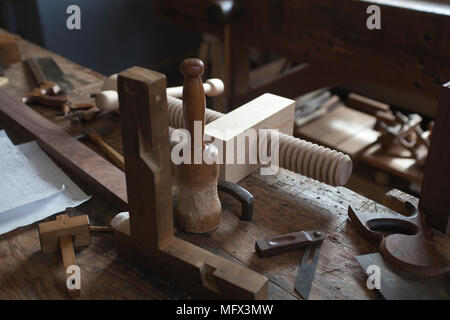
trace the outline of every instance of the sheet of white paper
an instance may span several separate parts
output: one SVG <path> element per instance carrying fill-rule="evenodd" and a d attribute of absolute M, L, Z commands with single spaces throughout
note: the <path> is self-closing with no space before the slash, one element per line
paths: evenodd
<path fill-rule="evenodd" d="M 64 185 L 56 181 L 51 181 L 45 178 L 48 177 L 35 168 L 34 164 L 13 145 L 4 131 L 2 131 L 0 137 L 0 214 L 16 207 L 52 196 L 60 192 L 64 189 Z"/>
<path fill-rule="evenodd" d="M 75 207 L 90 199 L 64 172 L 40 149 L 36 142 L 31 142 L 17 146 L 11 144 L 13 148 L 9 152 L 19 152 L 18 156 L 22 156 L 28 160 L 28 164 L 38 172 L 41 179 L 45 179 L 48 184 L 63 186 L 59 192 L 53 194 L 0 213 L 0 234 L 8 232 L 22 226 L 28 225 L 45 218 L 56 213 L 64 211 L 66 207 Z M 0 131 L 0 139 L 6 136 L 4 132 Z"/>

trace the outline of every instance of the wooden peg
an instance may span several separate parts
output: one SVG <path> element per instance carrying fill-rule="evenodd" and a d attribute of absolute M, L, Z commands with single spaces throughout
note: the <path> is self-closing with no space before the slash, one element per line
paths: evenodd
<path fill-rule="evenodd" d="M 191 158 L 190 164 L 181 164 L 178 172 L 179 192 L 179 199 L 177 209 L 177 218 L 178 224 L 184 231 L 195 233 L 204 233 L 212 231 L 220 224 L 221 218 L 221 205 L 218 197 L 217 188 L 217 184 L 219 168 L 217 163 L 209 164 L 205 163 L 204 158 L 216 159 L 218 155 L 218 151 L 216 147 L 210 144 L 205 144 L 204 140 L 205 110 L 205 96 L 201 76 L 203 74 L 204 68 L 202 61 L 198 59 L 187 59 L 181 63 L 180 71 L 184 75 L 183 104 L 184 120 L 185 128 L 190 132 L 191 138 Z"/>
<path fill-rule="evenodd" d="M 124 157 L 118 152 L 108 144 L 104 141 L 102 137 L 98 132 L 93 131 L 88 133 L 87 134 L 87 135 L 91 141 L 95 143 L 108 157 L 113 163 L 115 165 L 123 171 L 125 170 L 125 168 Z"/>
<path fill-rule="evenodd" d="M 224 92 L 224 83 L 219 79 L 215 78 L 211 78 L 211 79 L 206 80 L 203 84 L 204 91 L 206 96 L 210 97 L 214 97 L 218 96 Z M 167 95 L 178 98 L 181 98 L 183 94 L 183 87 L 181 86 L 177 86 L 179 87 L 175 87 L 167 88 Z"/>

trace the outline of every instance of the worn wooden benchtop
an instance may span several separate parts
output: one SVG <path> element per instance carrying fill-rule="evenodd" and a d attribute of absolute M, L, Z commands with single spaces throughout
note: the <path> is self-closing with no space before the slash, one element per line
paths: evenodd
<path fill-rule="evenodd" d="M 353 256 L 377 251 L 376 247 L 363 239 L 347 219 L 347 208 L 350 203 L 359 210 L 386 211 L 391 210 L 343 187 L 332 187 L 282 169 L 276 176 L 261 176 L 256 172 L 240 183 L 253 194 L 255 199 L 254 218 L 253 222 L 243 222 L 238 219 L 240 212 L 240 204 L 227 195 L 220 193 L 223 209 L 223 220 L 218 230 L 206 235 L 193 235 L 178 231 L 177 236 L 217 254 L 261 273 L 269 278 L 269 299 L 301 299 L 294 291 L 294 282 L 302 256 L 301 251 L 268 258 L 258 258 L 254 252 L 255 241 L 264 237 L 304 230 L 318 229 L 327 234 L 322 248 L 310 299 L 381 299 L 379 294 L 366 288 L 366 277 Z M 142 273 L 117 258 L 112 234 L 93 233 L 91 246 L 76 250 L 76 260 L 81 269 L 82 281 L 81 299 L 173 299 L 192 298 L 177 286 L 152 275 Z M 0 236 L 0 299 L 66 299 L 64 270 L 58 254 L 41 254 L 36 223 Z M 105 77 L 21 39 L 19 43 L 23 58 L 52 55 L 74 85 L 76 90 L 68 95 L 80 102 L 87 101 L 88 94 L 99 90 Z M 92 225 L 106 225 L 118 211 L 94 193 L 93 198 L 79 207 L 80 211 L 88 214 Z M 10 83 L 2 89 L 18 99 L 32 87 L 32 81 L 22 64 L 18 63 L 11 66 L 5 71 Z M 104 117 L 86 125 L 98 127 L 111 124 L 116 130 L 104 139 L 122 153 L 120 123 L 115 117 Z M 15 144 L 27 141 L 19 132 L 13 131 L 8 123 L 0 122 L 0 129 L 5 128 Z M 66 120 L 55 122 L 75 136 L 82 131 L 82 125 L 72 126 Z M 46 117 L 52 119 L 55 111 L 44 107 L 32 107 Z M 448 258 L 450 254 L 447 238 L 437 237 Z M 90 187 L 71 176 L 87 194 L 92 194 Z M 92 144 L 85 144 L 101 154 Z"/>

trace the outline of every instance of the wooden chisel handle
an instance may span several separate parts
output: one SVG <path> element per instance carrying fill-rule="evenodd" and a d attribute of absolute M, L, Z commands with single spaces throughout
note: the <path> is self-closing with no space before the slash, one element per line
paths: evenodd
<path fill-rule="evenodd" d="M 76 264 L 74 250 L 71 236 L 67 234 L 59 237 L 61 251 L 63 263 L 66 271 L 69 266 L 74 265 Z"/>
<path fill-rule="evenodd" d="M 105 152 L 112 162 L 119 168 L 123 171 L 125 170 L 124 159 L 124 157 L 109 145 L 102 139 L 101 135 L 95 132 L 88 134 L 88 136 L 91 140 L 93 142 L 104 152 Z"/>
<path fill-rule="evenodd" d="M 301 231 L 288 234 L 281 235 L 256 241 L 255 248 L 256 252 L 259 257 L 266 257 L 281 254 L 316 244 L 321 243 L 324 239 L 324 234 L 320 231 L 315 230 L 313 231 Z"/>

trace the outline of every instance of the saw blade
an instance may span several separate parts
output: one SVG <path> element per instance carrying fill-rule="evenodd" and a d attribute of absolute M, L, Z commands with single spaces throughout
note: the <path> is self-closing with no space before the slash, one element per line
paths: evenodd
<path fill-rule="evenodd" d="M 379 253 L 374 253 L 360 256 L 355 256 L 358 262 L 368 276 L 376 276 L 368 270 L 369 266 L 375 266 L 379 268 L 380 272 L 380 288 L 378 290 L 386 300 L 392 300 L 450 300 L 450 280 L 445 276 L 420 276 L 407 272 L 395 269 L 384 261 L 383 256 Z"/>
<path fill-rule="evenodd" d="M 70 81 L 66 77 L 64 73 L 56 63 L 53 58 L 37 58 L 36 61 L 45 77 L 47 81 L 53 82 L 58 84 L 62 91 L 66 92 L 75 88 Z"/>
<path fill-rule="evenodd" d="M 303 299 L 307 300 L 309 296 L 317 265 L 320 253 L 321 244 L 317 245 L 311 246 L 306 249 L 303 255 L 302 259 L 297 275 L 294 288 L 300 295 Z M 313 255 L 311 258 L 311 254 Z"/>

